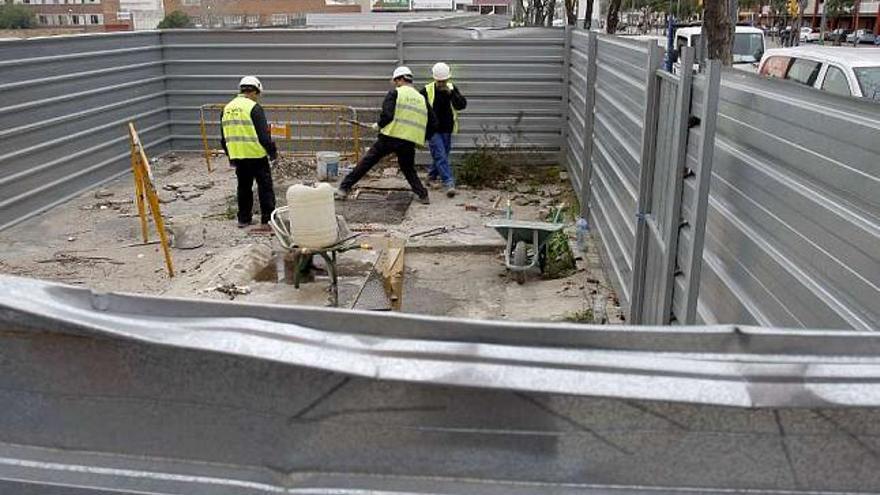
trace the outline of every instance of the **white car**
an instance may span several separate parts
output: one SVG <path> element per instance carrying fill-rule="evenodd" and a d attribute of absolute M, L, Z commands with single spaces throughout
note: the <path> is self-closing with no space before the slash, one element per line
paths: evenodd
<path fill-rule="evenodd" d="M 816 30 L 810 27 L 802 27 L 800 30 L 800 34 L 799 38 L 801 43 L 819 42 L 821 35 L 820 30 Z"/>
<path fill-rule="evenodd" d="M 747 26 L 736 26 L 733 47 L 732 46 L 734 68 L 755 72 L 757 68 L 757 64 L 765 50 L 765 43 L 764 32 L 760 29 Z M 675 33 L 675 39 L 676 61 L 672 71 L 677 74 L 680 69 L 680 56 L 682 47 L 686 46 L 695 47 L 695 60 L 701 60 L 701 26 L 679 28 Z M 698 69 L 696 63 L 694 68 Z"/>
<path fill-rule="evenodd" d="M 759 74 L 768 77 L 788 80 L 835 94 L 864 98 L 880 102 L 880 50 L 837 47 L 802 47 L 771 49 L 764 54 L 759 67 Z"/>

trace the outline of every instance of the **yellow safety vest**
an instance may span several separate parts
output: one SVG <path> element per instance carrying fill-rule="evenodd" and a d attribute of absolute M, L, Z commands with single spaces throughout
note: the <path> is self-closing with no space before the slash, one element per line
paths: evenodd
<path fill-rule="evenodd" d="M 420 146 L 424 146 L 428 116 L 425 99 L 413 86 L 402 86 L 397 88 L 396 108 L 393 121 L 381 129 L 379 133 L 389 136 L 412 142 Z"/>
<path fill-rule="evenodd" d="M 239 159 L 262 158 L 267 156 L 267 152 L 259 142 L 258 135 L 251 119 L 251 112 L 256 102 L 242 95 L 239 95 L 224 107 L 221 123 L 230 159 Z"/>
<path fill-rule="evenodd" d="M 425 86 L 428 97 L 428 101 L 433 109 L 435 97 L 435 83 L 431 82 Z M 458 111 L 453 107 L 451 107 L 453 118 L 453 133 L 458 133 L 459 128 Z M 454 86 L 450 81 L 447 84 L 451 92 Z"/>

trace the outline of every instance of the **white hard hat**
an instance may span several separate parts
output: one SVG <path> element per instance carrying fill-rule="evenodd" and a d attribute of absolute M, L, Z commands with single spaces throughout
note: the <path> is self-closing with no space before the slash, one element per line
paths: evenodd
<path fill-rule="evenodd" d="M 254 87 L 258 90 L 258 92 L 262 93 L 263 89 L 261 82 L 257 77 L 253 76 L 245 76 L 240 80 L 239 87 L 249 86 Z"/>
<path fill-rule="evenodd" d="M 411 71 L 408 67 L 404 66 L 398 66 L 393 72 L 392 76 L 392 80 L 396 79 L 403 76 L 407 76 L 412 79 L 413 75 Z"/>
<path fill-rule="evenodd" d="M 450 79 L 450 67 L 446 63 L 442 62 L 437 62 L 432 68 L 432 75 L 434 80 L 440 81 L 444 81 Z"/>

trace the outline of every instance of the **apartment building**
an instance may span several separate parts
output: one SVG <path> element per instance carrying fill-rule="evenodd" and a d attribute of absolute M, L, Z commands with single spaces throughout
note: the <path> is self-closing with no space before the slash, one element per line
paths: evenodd
<path fill-rule="evenodd" d="M 33 11 L 38 25 L 42 27 L 55 27 L 68 28 L 75 32 L 80 29 L 84 32 L 131 29 L 130 19 L 119 18 L 120 6 L 120 0 L 13 0 L 13 3 L 27 6 Z"/>
<path fill-rule="evenodd" d="M 354 13 L 361 12 L 361 6 L 353 0 L 349 3 L 336 0 L 243 0 L 239 1 L 223 0 L 164 0 L 164 9 L 167 14 L 178 9 L 190 16 L 198 27 L 243 27 L 266 26 L 285 26 L 305 23 L 305 13 Z"/>

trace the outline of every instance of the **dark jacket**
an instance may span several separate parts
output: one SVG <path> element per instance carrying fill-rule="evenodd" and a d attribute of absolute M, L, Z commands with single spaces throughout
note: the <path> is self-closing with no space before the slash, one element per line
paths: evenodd
<path fill-rule="evenodd" d="M 266 151 L 271 161 L 277 159 L 277 151 L 276 146 L 272 139 L 269 126 L 264 111 L 260 105 L 257 104 L 252 108 L 250 116 L 256 131 L 260 143 Z M 220 127 L 221 135 L 220 142 L 225 154 L 229 155 L 223 130 L 222 121 Z"/>
<path fill-rule="evenodd" d="M 454 118 L 452 110 L 453 108 L 458 111 L 464 110 L 467 105 L 467 100 L 460 92 L 458 86 L 453 84 L 453 88 L 451 92 L 441 91 L 435 87 L 435 100 L 433 106 L 433 110 L 437 120 L 437 133 L 446 134 L 452 133 L 454 128 Z M 423 87 L 420 92 L 427 99 L 427 89 Z"/>
<path fill-rule="evenodd" d="M 397 90 L 393 89 L 387 93 L 383 102 L 381 112 L 378 121 L 378 125 L 380 129 L 388 125 L 393 121 L 396 108 Z M 428 120 L 426 128 L 426 141 L 430 139 L 436 131 L 437 123 L 436 117 L 430 106 L 425 98 Z M 382 135 L 384 137 L 390 137 Z"/>

